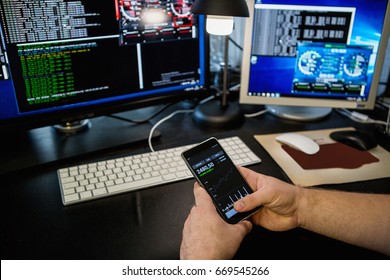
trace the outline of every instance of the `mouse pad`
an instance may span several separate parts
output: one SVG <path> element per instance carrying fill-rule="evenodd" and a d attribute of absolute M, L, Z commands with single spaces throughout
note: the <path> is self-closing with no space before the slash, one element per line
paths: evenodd
<path fill-rule="evenodd" d="M 312 156 L 307 155 L 276 141 L 274 138 L 282 133 L 257 135 L 254 136 L 258 142 L 268 153 L 282 169 L 294 184 L 303 187 L 315 186 L 327 184 L 336 184 L 377 179 L 390 177 L 389 167 L 390 165 L 390 153 L 379 145 L 371 150 L 363 152 L 356 149 L 351 151 L 352 148 L 344 144 L 338 143 L 333 140 L 329 136 L 331 132 L 355 128 L 349 127 L 342 128 L 301 131 L 296 132 L 315 140 L 320 145 L 322 152 Z"/>
<path fill-rule="evenodd" d="M 307 170 L 314 169 L 337 168 L 343 168 L 352 169 L 361 167 L 362 165 L 380 161 L 380 160 L 366 151 L 361 151 L 357 149 L 353 148 L 341 143 L 331 143 L 320 145 L 320 151 L 313 155 L 309 155 L 302 152 L 293 148 L 283 144 L 282 147 L 302 168 Z"/>

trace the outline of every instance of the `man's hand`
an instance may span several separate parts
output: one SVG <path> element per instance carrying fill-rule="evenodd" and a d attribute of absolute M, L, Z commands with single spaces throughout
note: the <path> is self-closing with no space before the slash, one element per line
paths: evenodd
<path fill-rule="evenodd" d="M 244 237 L 249 233 L 252 228 L 251 222 L 247 221 L 243 221 L 237 224 L 231 225 L 224 221 L 219 215 L 211 199 L 205 190 L 196 182 L 194 188 L 195 203 L 184 225 L 183 233 L 183 237 L 180 250 L 180 259 L 231 259 L 238 249 Z"/>

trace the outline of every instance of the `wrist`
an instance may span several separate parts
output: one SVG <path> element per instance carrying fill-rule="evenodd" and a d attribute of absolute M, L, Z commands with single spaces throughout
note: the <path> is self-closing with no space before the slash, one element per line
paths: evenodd
<path fill-rule="evenodd" d="M 310 197 L 309 199 L 310 194 L 309 190 L 302 187 L 298 187 L 297 196 L 298 205 L 297 206 L 297 221 L 298 225 L 296 226 L 300 227 L 305 228 L 306 222 L 306 213 L 308 213 L 309 203 Z"/>

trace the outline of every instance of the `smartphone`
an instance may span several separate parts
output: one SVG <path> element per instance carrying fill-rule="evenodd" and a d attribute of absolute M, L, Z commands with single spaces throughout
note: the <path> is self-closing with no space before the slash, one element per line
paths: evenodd
<path fill-rule="evenodd" d="M 228 223 L 233 224 L 245 219 L 257 211 L 260 207 L 248 212 L 237 212 L 233 206 L 236 201 L 249 194 L 253 193 L 253 191 L 216 138 L 213 137 L 188 150 L 182 152 L 182 157 L 195 178 L 199 183 L 208 193 L 211 197 L 216 208 L 221 217 Z"/>

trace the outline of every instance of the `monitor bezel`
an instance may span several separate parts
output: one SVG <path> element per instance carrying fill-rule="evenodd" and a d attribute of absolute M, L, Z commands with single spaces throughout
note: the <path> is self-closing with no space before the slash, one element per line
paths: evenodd
<path fill-rule="evenodd" d="M 97 105 L 93 105 L 75 108 L 68 108 L 53 112 L 48 112 L 25 116 L 2 120 L 0 120 L 0 131 L 13 131 L 26 130 L 54 125 L 60 125 L 79 121 L 133 110 L 143 108 L 164 104 L 175 103 L 186 100 L 195 101 L 203 99 L 210 95 L 208 78 L 210 74 L 205 74 L 207 81 L 202 89 L 189 91 L 183 90 L 177 90 L 158 96 L 150 96 L 125 99 L 125 100 L 107 102 Z M 209 73 L 208 68 L 205 72 Z"/>

